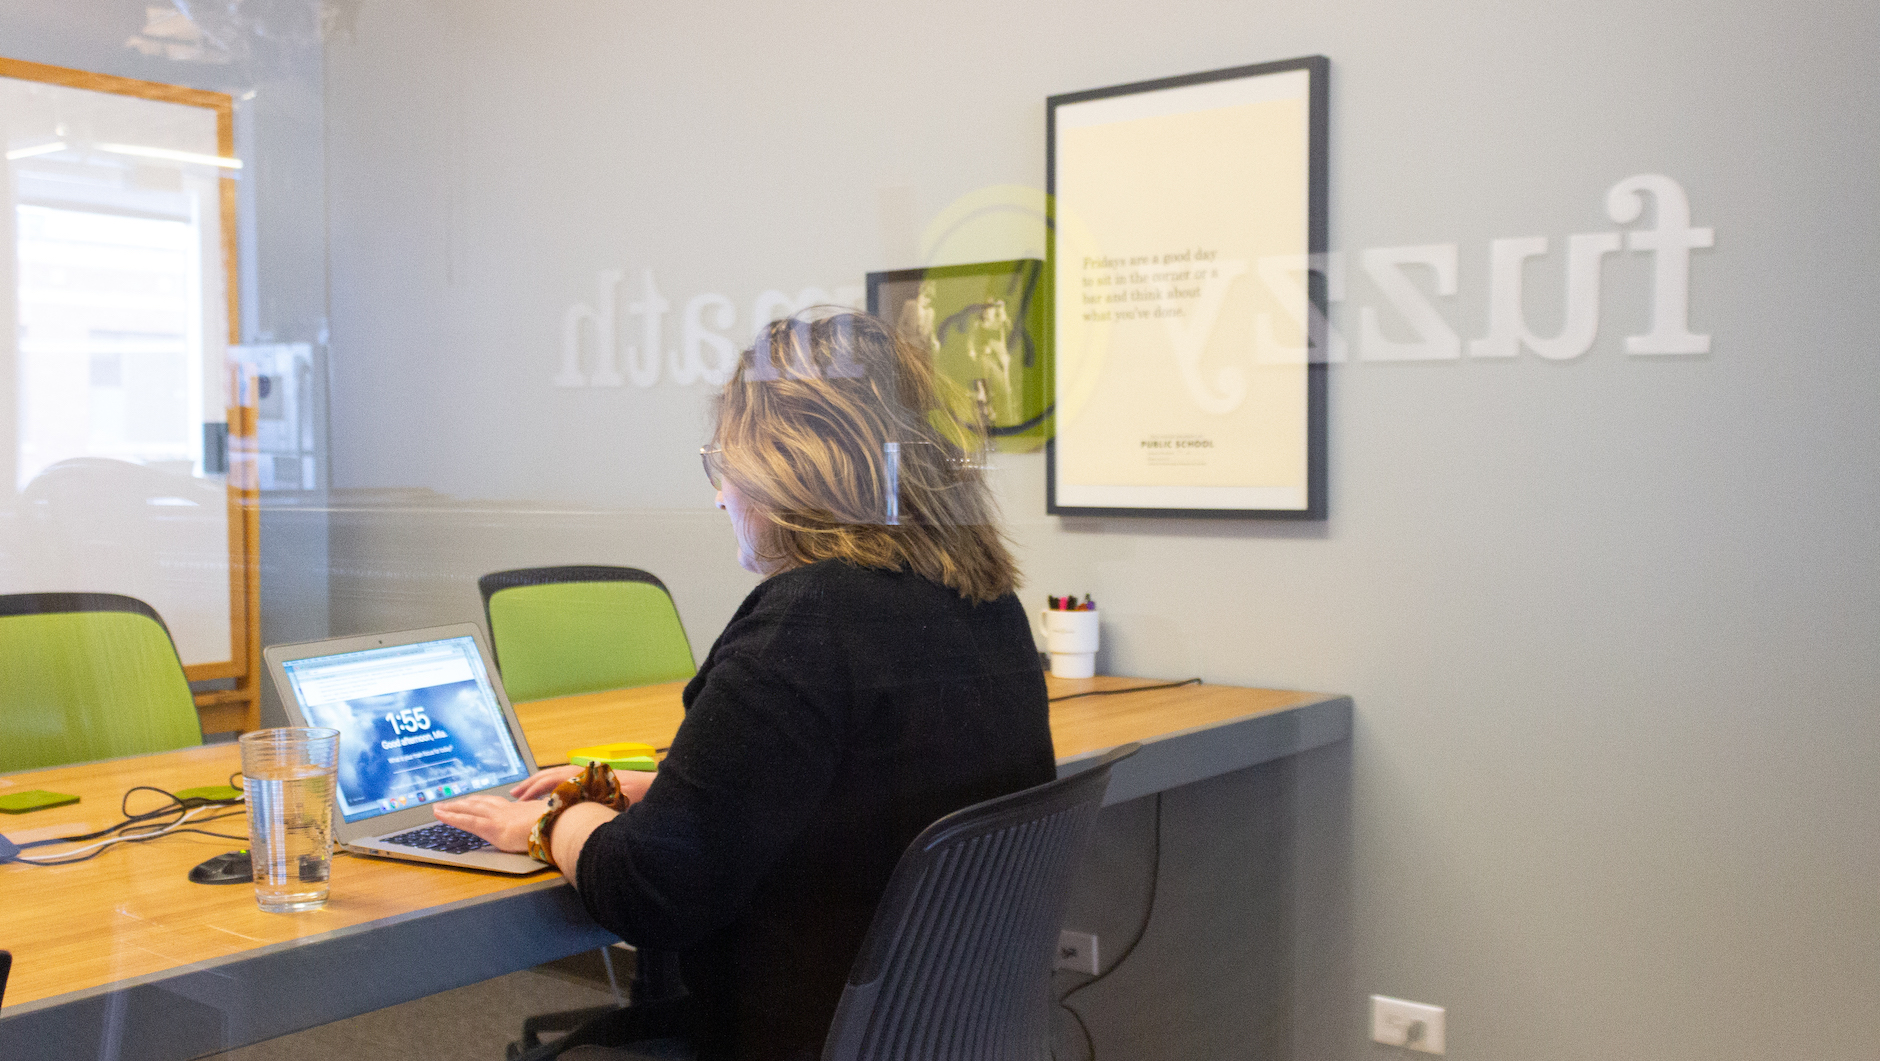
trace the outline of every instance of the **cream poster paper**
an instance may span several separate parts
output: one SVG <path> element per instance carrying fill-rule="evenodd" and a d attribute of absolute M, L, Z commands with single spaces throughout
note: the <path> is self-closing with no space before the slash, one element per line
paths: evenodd
<path fill-rule="evenodd" d="M 1089 101 L 1059 108 L 1057 133 L 1057 500 L 1061 506 L 1304 509 L 1307 502 L 1307 368 L 1294 322 L 1306 319 L 1303 291 L 1282 293 L 1300 304 L 1286 305 L 1259 278 L 1259 262 L 1303 258 L 1308 249 L 1309 155 L 1307 73 L 1299 72 Z M 1262 323 L 1298 356 L 1259 356 L 1255 331 Z"/>

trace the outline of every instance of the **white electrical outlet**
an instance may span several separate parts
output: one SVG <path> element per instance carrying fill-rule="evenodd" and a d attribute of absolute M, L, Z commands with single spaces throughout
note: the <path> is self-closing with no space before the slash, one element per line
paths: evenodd
<path fill-rule="evenodd" d="M 1098 939 L 1096 935 L 1062 930 L 1054 962 L 1054 969 L 1072 971 L 1094 976 L 1098 974 Z"/>
<path fill-rule="evenodd" d="M 1445 1053 L 1445 1008 L 1379 995 L 1371 995 L 1371 1037 L 1376 1042 L 1439 1055 Z"/>

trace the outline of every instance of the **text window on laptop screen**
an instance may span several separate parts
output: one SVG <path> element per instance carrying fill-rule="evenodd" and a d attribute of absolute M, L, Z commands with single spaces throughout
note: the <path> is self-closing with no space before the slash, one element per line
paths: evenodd
<path fill-rule="evenodd" d="M 527 774 L 472 638 L 466 636 L 423 644 L 374 649 L 286 662 L 282 665 L 309 724 L 340 730 L 339 809 L 346 822 L 520 780 Z"/>

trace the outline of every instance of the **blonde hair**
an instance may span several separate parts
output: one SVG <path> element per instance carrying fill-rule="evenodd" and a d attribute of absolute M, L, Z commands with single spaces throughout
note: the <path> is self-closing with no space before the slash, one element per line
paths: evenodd
<path fill-rule="evenodd" d="M 842 312 L 774 321 L 763 329 L 716 400 L 714 440 L 719 468 L 755 513 L 756 551 L 773 572 L 829 559 L 880 569 L 908 570 L 974 601 L 992 601 L 1015 590 L 1018 573 L 997 521 L 996 507 L 976 461 L 984 443 L 980 426 L 962 420 L 944 398 L 931 359 L 881 320 L 866 314 Z"/>

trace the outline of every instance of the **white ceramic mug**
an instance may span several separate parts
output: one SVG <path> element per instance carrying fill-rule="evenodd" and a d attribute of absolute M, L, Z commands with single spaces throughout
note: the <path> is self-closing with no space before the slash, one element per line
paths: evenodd
<path fill-rule="evenodd" d="M 1051 659 L 1051 674 L 1066 678 L 1087 678 L 1094 675 L 1094 659 L 1099 643 L 1099 611 L 1077 611 L 1045 610 L 1042 615 L 1047 650 Z"/>

